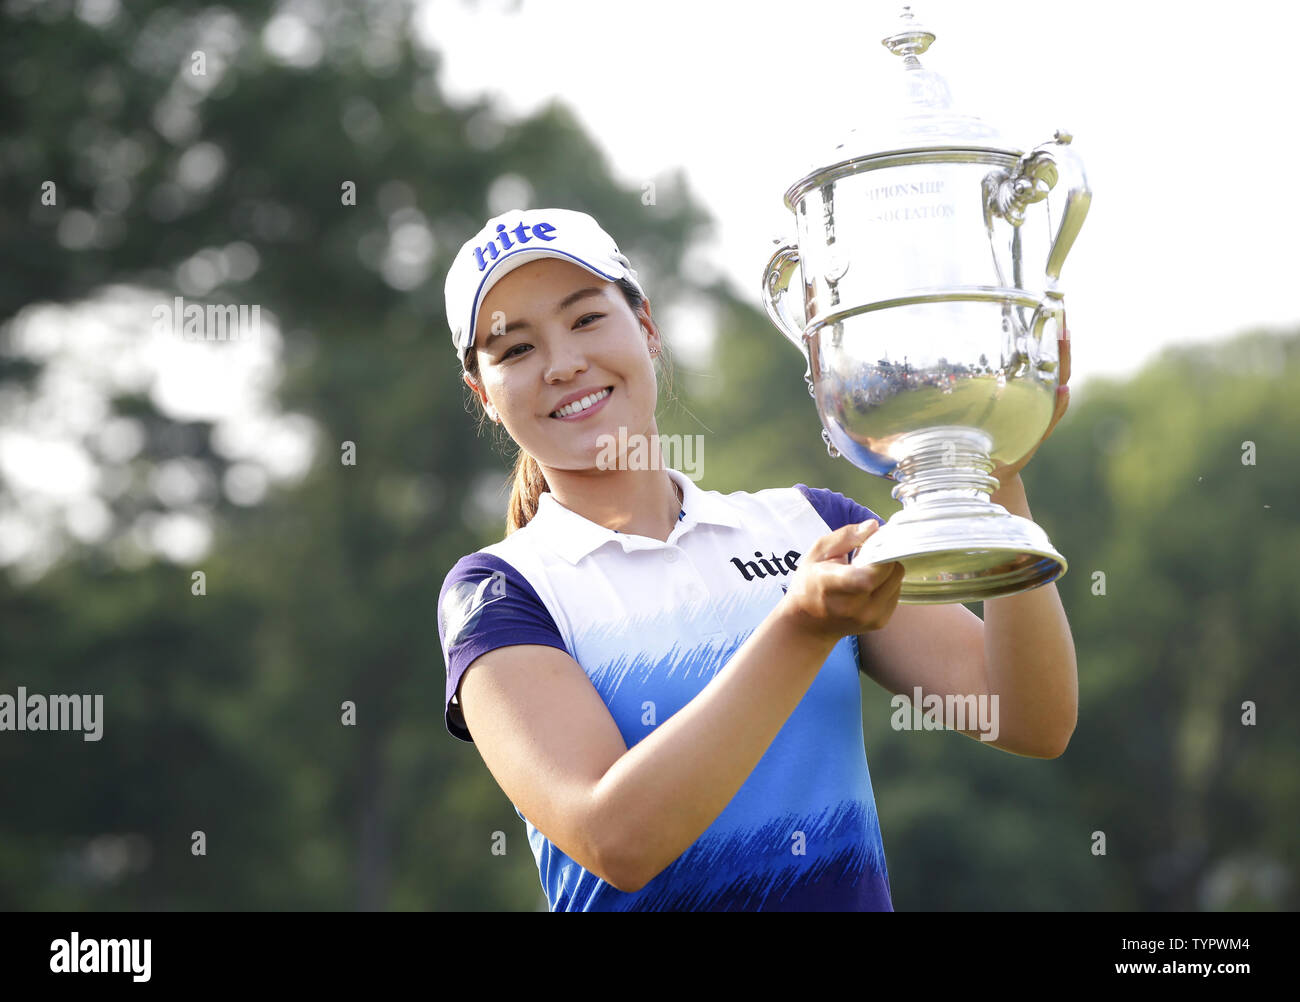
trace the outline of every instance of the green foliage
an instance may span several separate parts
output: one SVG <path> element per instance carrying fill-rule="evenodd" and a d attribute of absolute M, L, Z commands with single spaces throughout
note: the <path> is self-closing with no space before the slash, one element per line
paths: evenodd
<path fill-rule="evenodd" d="M 258 46 L 266 10 L 227 4 L 245 35 L 216 87 L 196 100 L 190 134 L 160 132 L 160 111 L 216 17 L 203 5 L 138 2 L 104 28 L 82 23 L 67 4 L 5 7 L 0 38 L 0 178 L 13 197 L 0 206 L 0 324 L 35 302 L 73 303 L 109 283 L 140 283 L 172 296 L 179 262 L 239 240 L 257 249 L 257 271 L 214 288 L 212 299 L 263 304 L 285 333 L 284 409 L 311 415 L 324 444 L 304 481 L 249 510 L 217 498 L 218 538 L 203 564 L 208 594 L 193 596 L 185 566 L 118 567 L 108 546 L 81 546 L 33 585 L 0 576 L 0 692 L 102 692 L 107 710 L 101 742 L 66 734 L 0 734 L 0 907 L 26 909 L 537 909 L 541 892 L 524 828 L 473 747 L 451 739 L 442 725 L 444 674 L 434 613 L 441 580 L 459 556 L 501 537 L 503 524 L 466 518 L 484 478 L 504 484 L 510 458 L 479 437 L 442 317 L 442 280 L 454 250 L 487 218 L 491 182 L 509 173 L 528 179 L 538 204 L 589 210 L 620 238 L 660 311 L 688 290 L 708 298 L 720 319 L 713 362 L 698 373 L 682 365 L 661 410 L 661 432 L 706 435 L 704 488 L 728 492 L 805 482 L 838 490 L 885 516 L 898 509 L 886 484 L 826 454 L 798 355 L 755 305 L 720 286 L 694 291 L 680 261 L 710 221 L 679 177 L 658 178 L 655 207 L 612 177 L 602 153 L 559 103 L 510 123 L 484 101 L 456 108 L 440 95 L 437 57 L 412 48 L 401 29 L 393 60 L 376 70 L 362 55 L 367 32 L 399 5 L 328 3 L 327 56 L 308 69 L 276 64 Z M 1292 431 L 1300 421 L 1299 340 L 1259 334 L 1170 353 L 1129 380 L 1077 388 L 1071 411 L 1023 474 L 1034 515 L 1071 564 L 1059 587 L 1079 653 L 1080 724 L 1064 756 L 1046 762 L 1002 754 L 956 734 L 892 732 L 887 693 L 865 683 L 864 726 L 896 904 L 901 909 L 1296 908 L 1297 850 L 1291 827 L 1300 766 L 1284 707 L 1295 702 L 1300 538 Z M 111 403 L 146 422 L 146 449 L 129 464 L 135 477 L 178 453 L 225 473 L 205 423 L 181 423 L 135 394 Z M 398 291 L 373 258 L 395 215 L 414 208 L 428 222 L 437 246 L 427 280 Z M 188 190 L 172 182 L 184 151 L 203 141 L 220 148 L 225 166 L 210 188 Z M 96 218 L 95 241 L 77 250 L 60 242 L 59 219 L 72 208 Z M 39 377 L 39 366 L 0 351 L 0 390 Z M 123 528 L 158 501 L 131 491 L 108 503 Z M 40 185 L 57 180 L 60 210 L 39 207 Z M 499 143 L 469 142 L 485 121 L 500 125 Z M 358 443 L 358 466 L 339 465 L 339 442 Z M 206 832 L 207 856 L 190 855 L 191 832 Z M 1092 831 L 1107 833 L 1108 855 L 1091 855 Z M 357 205 L 340 205 L 342 181 L 356 182 Z M 1245 700 L 1258 705 L 1258 725 L 1240 724 Z M 357 726 L 341 725 L 343 701 L 357 704 Z M 1257 464 L 1242 465 L 1245 440 L 1256 443 Z M 489 852 L 496 831 L 507 837 L 504 857 Z"/>

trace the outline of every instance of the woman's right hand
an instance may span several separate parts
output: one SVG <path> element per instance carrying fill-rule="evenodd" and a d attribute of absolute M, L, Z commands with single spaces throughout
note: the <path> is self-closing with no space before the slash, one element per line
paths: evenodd
<path fill-rule="evenodd" d="M 899 562 L 854 565 L 848 562 L 849 555 L 879 529 L 879 522 L 869 522 L 845 526 L 817 539 L 801 559 L 783 600 L 785 612 L 798 629 L 823 642 L 835 643 L 842 637 L 880 629 L 887 624 L 898 602 L 905 570 Z"/>

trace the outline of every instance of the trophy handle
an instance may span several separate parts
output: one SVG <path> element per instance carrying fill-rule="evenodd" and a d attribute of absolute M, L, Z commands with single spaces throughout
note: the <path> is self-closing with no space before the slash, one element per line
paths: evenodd
<path fill-rule="evenodd" d="M 803 339 L 802 325 L 788 308 L 787 296 L 795 268 L 799 266 L 799 253 L 795 246 L 786 244 L 777 250 L 767 264 L 763 278 L 762 289 L 763 304 L 768 315 L 774 324 L 796 347 L 807 361 L 807 349 Z"/>
<path fill-rule="evenodd" d="M 1044 330 L 1049 321 L 1055 320 L 1059 327 L 1064 327 L 1065 310 L 1063 297 L 1059 292 L 1046 296 L 1046 302 L 1036 307 L 1029 330 L 1029 336 L 1035 342 L 1041 342 Z"/>
<path fill-rule="evenodd" d="M 1066 201 L 1060 224 L 1049 254 L 1046 270 L 1049 290 L 1055 290 L 1062 266 L 1076 239 L 1090 208 L 1091 195 L 1081 159 L 1068 146 L 1073 137 L 1064 130 L 1058 130 L 1053 141 L 1045 146 L 1057 146 L 1055 151 L 1044 150 L 1065 176 L 1066 186 Z"/>
<path fill-rule="evenodd" d="M 1046 269 L 1048 295 L 1059 299 L 1056 289 L 1062 266 L 1075 241 L 1089 210 L 1091 194 L 1081 160 L 1069 147 L 1073 137 L 1066 130 L 1058 130 L 1052 140 L 1037 147 L 1019 159 L 1012 169 L 991 172 L 983 181 L 984 219 L 992 240 L 992 220 L 996 217 L 1004 219 L 1017 228 L 1023 223 L 1026 206 L 1043 199 L 1057 186 L 1064 175 L 1066 199 L 1061 221 L 1049 252 Z M 1004 281 L 994 252 L 1000 282 Z"/>

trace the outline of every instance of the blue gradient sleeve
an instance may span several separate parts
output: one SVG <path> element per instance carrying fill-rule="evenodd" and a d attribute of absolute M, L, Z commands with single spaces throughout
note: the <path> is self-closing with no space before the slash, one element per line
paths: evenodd
<path fill-rule="evenodd" d="M 795 485 L 827 524 L 828 531 L 835 531 L 846 525 L 859 523 L 871 519 L 883 525 L 885 520 L 869 509 L 844 495 L 826 489 L 814 488 L 801 483 Z"/>
<path fill-rule="evenodd" d="M 512 565 L 490 554 L 476 552 L 460 559 L 444 580 L 438 603 L 438 629 L 447 672 L 444 722 L 449 733 L 460 740 L 473 743 L 460 708 L 457 692 L 463 674 L 476 658 L 496 648 L 522 644 L 551 646 L 568 650 L 551 615 L 531 585 Z"/>

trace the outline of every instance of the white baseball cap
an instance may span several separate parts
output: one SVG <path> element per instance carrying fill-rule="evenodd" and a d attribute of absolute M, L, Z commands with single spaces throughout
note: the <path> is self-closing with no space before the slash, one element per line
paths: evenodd
<path fill-rule="evenodd" d="M 568 260 L 611 282 L 627 278 L 644 295 L 634 270 L 613 240 L 589 214 L 571 210 L 553 208 L 509 211 L 490 219 L 483 228 L 460 248 L 448 273 L 445 286 L 446 315 L 459 360 L 464 368 L 467 351 L 473 343 L 479 308 L 491 287 L 505 275 L 528 262 L 547 256 Z"/>

